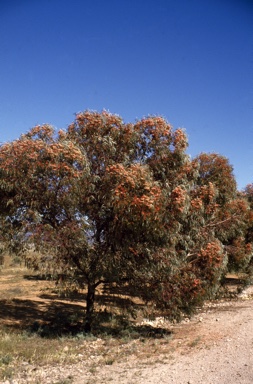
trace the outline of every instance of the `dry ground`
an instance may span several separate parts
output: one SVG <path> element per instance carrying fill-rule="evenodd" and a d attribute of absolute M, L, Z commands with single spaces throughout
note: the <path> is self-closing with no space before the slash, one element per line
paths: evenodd
<path fill-rule="evenodd" d="M 84 384 L 109 383 L 132 384 L 168 384 L 172 383 L 183 384 L 234 384 L 253 383 L 253 359 L 252 355 L 253 341 L 253 304 L 251 287 L 237 299 L 206 303 L 205 307 L 191 319 L 185 319 L 181 324 L 172 324 L 160 318 L 150 321 L 139 318 L 134 328 L 122 323 L 122 332 L 118 334 L 116 325 L 119 318 L 110 318 L 105 325 L 102 332 L 87 336 L 79 332 L 79 326 L 84 307 L 84 294 L 77 295 L 73 300 L 60 299 L 54 291 L 54 286 L 52 282 L 38 279 L 32 272 L 21 266 L 6 263 L 0 274 L 0 314 L 1 318 L 0 335 L 0 383 L 17 384 L 31 383 L 36 384 Z M 127 306 L 129 298 L 121 298 Z M 110 307 L 110 296 L 108 302 Z"/>

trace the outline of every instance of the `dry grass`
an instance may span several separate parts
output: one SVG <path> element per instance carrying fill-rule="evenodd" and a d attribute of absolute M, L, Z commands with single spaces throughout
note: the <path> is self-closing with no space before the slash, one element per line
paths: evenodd
<path fill-rule="evenodd" d="M 61 364 L 66 362 L 70 363 L 76 361 L 76 348 L 78 344 L 70 340 L 64 339 L 51 340 L 43 339 L 36 335 L 31 335 L 24 333 L 11 332 L 2 330 L 0 333 L 0 378 L 4 379 L 11 374 L 13 375 L 18 368 L 27 365 L 37 366 L 51 364 Z"/>

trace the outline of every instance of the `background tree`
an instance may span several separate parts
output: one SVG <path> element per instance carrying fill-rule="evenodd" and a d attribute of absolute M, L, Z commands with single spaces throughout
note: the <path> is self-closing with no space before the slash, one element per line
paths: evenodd
<path fill-rule="evenodd" d="M 244 248 L 246 244 L 246 246 L 248 251 L 248 258 L 242 259 L 240 252 L 236 261 L 238 261 L 237 266 L 238 264 L 240 268 L 241 266 L 241 260 L 245 261 L 244 262 L 243 264 L 244 270 L 246 266 L 246 271 L 249 275 L 249 279 L 252 279 L 253 271 L 253 251 L 252 247 L 253 243 L 253 184 L 248 184 L 245 188 L 240 194 L 241 198 L 245 199 L 248 205 L 248 209 L 245 222 L 246 227 L 245 230 L 245 240 L 243 244 Z"/>
<path fill-rule="evenodd" d="M 252 243 L 253 241 L 253 184 L 248 184 L 245 188 L 243 192 L 242 191 L 242 196 L 245 197 L 249 205 L 249 219 L 247 231 L 247 238 L 248 242 Z"/>
<path fill-rule="evenodd" d="M 228 258 L 227 269 L 233 271 L 243 270 L 248 264 L 251 254 L 251 243 L 246 237 L 246 233 L 249 217 L 249 207 L 244 197 L 238 193 L 235 178 L 233 172 L 233 168 L 226 157 L 215 153 L 208 154 L 202 153 L 195 159 L 199 164 L 199 176 L 196 183 L 200 186 L 211 182 L 215 190 L 215 203 L 211 209 L 212 213 L 206 225 L 209 231 L 214 230 L 215 237 L 220 240 L 226 253 Z"/>

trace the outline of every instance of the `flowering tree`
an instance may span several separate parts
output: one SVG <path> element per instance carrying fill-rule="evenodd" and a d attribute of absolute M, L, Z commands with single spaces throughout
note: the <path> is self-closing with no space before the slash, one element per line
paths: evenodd
<path fill-rule="evenodd" d="M 241 198 L 245 199 L 248 205 L 248 208 L 246 218 L 244 225 L 244 236 L 242 240 L 240 246 L 241 244 L 240 251 L 237 246 L 238 251 L 235 256 L 233 260 L 235 265 L 240 268 L 244 267 L 248 273 L 250 278 L 252 278 L 253 272 L 253 252 L 252 248 L 253 242 L 253 184 L 248 184 L 245 188 L 240 194 Z M 247 249 L 248 253 L 247 252 L 248 257 L 243 257 L 245 248 Z M 239 239 L 238 244 L 239 242 L 241 239 Z"/>
<path fill-rule="evenodd" d="M 127 282 L 138 288 L 138 281 L 146 281 L 152 272 L 152 263 L 154 263 L 154 249 L 166 242 L 164 235 L 164 224 L 159 222 L 165 208 L 164 200 L 167 194 L 161 190 L 169 176 L 175 177 L 177 168 L 183 163 L 185 144 L 185 135 L 179 130 L 173 132 L 169 124 L 161 118 L 147 118 L 135 124 L 124 124 L 119 117 L 105 112 L 99 113 L 85 112 L 77 115 L 75 122 L 71 124 L 66 132 L 61 131 L 57 134 L 49 125 L 37 126 L 18 140 L 2 146 L 0 152 L 0 167 L 2 175 L 1 189 L 12 193 L 5 196 L 5 206 L 10 207 L 9 220 L 12 230 L 11 237 L 24 249 L 31 245 L 42 254 L 51 252 L 50 267 L 56 270 L 58 275 L 66 277 L 71 283 L 87 287 L 86 330 L 90 329 L 94 307 L 95 291 L 100 284 L 113 282 L 119 284 Z M 159 157 L 169 163 L 163 168 L 160 164 Z M 178 200 L 172 204 L 180 205 L 180 197 L 175 189 Z M 38 260 L 33 260 L 35 267 Z"/>
<path fill-rule="evenodd" d="M 245 188 L 242 194 L 244 198 L 246 198 L 247 201 L 249 205 L 250 210 L 249 213 L 249 219 L 247 231 L 247 240 L 252 243 L 253 241 L 253 184 L 248 184 Z"/>
<path fill-rule="evenodd" d="M 76 115 L 75 121 L 64 131 L 55 132 L 49 125 L 35 127 L 17 140 L 0 147 L 0 163 L 2 204 L 8 211 L 8 227 L 12 239 L 22 248 L 33 247 L 42 254 L 50 254 L 50 267 L 63 279 L 73 286 L 87 287 L 85 330 L 90 331 L 93 317 L 96 288 L 101 284 L 127 285 L 128 289 L 145 301 L 153 302 L 169 316 L 177 318 L 182 311 L 189 311 L 209 294 L 214 293 L 226 268 L 227 253 L 224 248 L 226 225 L 237 231 L 239 214 L 244 210 L 242 201 L 236 198 L 232 173 L 227 163 L 217 156 L 202 155 L 193 161 L 186 155 L 187 139 L 184 130 L 173 130 L 166 120 L 160 117 L 148 117 L 131 124 L 125 124 L 119 116 L 105 112 L 101 113 L 86 111 Z M 216 176 L 223 172 L 223 182 Z M 230 189 L 222 189 L 226 182 Z M 39 260 L 33 259 L 35 268 Z"/>
<path fill-rule="evenodd" d="M 233 169 L 227 158 L 215 153 L 208 154 L 202 153 L 195 159 L 199 164 L 199 175 L 197 184 L 201 186 L 204 184 L 211 183 L 216 192 L 214 202 L 212 209 L 212 214 L 207 225 L 208 231 L 212 230 L 215 236 L 222 244 L 228 260 L 227 266 L 229 270 L 242 270 L 249 262 L 252 252 L 252 241 L 248 240 L 246 234 L 250 219 L 250 207 L 245 197 L 237 191 L 236 182 L 233 173 Z"/>

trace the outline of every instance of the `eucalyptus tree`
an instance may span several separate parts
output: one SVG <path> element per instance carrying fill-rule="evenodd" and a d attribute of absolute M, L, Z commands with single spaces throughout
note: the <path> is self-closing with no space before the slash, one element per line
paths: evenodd
<path fill-rule="evenodd" d="M 178 317 L 182 311 L 190 311 L 208 295 L 216 292 L 222 273 L 226 270 L 227 254 L 222 242 L 221 224 L 230 223 L 235 210 L 240 211 L 239 202 L 232 203 L 234 196 L 222 188 L 225 182 L 233 186 L 233 177 L 228 171 L 226 180 L 218 185 L 210 168 L 215 159 L 208 163 L 203 157 L 191 160 L 186 153 L 187 137 L 183 129 L 174 130 L 164 118 L 155 116 L 144 118 L 132 124 L 124 123 L 120 117 L 104 111 L 100 113 L 87 111 L 76 115 L 74 122 L 64 131 L 56 132 L 51 126 L 45 125 L 35 127 L 15 141 L 2 145 L 0 149 L 0 162 L 2 203 L 8 210 L 9 232 L 23 250 L 32 246 L 42 254 L 50 254 L 49 262 L 52 269 L 72 287 L 87 287 L 85 326 L 86 331 L 91 330 L 97 288 L 104 283 L 126 288 L 145 302 L 152 302 L 169 317 Z M 37 267 L 38 260 L 34 258 L 33 265 Z"/>

